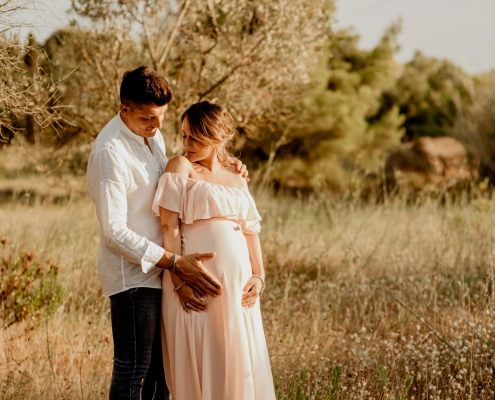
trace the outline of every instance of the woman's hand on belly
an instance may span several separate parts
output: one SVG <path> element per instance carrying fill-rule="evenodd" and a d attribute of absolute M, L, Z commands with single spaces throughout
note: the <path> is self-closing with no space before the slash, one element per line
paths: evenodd
<path fill-rule="evenodd" d="M 252 307 L 255 305 L 257 298 L 258 298 L 262 288 L 262 284 L 260 279 L 254 276 L 250 278 L 250 279 L 244 288 L 242 298 L 242 303 L 241 303 L 243 307 Z"/>
<path fill-rule="evenodd" d="M 206 305 L 205 298 L 195 292 L 193 288 L 186 283 L 185 282 L 180 289 L 176 291 L 180 302 L 184 310 L 188 313 L 192 311 L 198 312 L 202 312 L 206 311 L 207 307 Z"/>

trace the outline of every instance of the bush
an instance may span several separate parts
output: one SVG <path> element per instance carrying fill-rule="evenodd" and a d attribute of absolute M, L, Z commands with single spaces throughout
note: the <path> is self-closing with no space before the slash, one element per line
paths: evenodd
<path fill-rule="evenodd" d="M 3 328 L 29 318 L 38 319 L 42 316 L 51 315 L 61 303 L 63 296 L 63 288 L 58 279 L 58 273 L 59 267 L 54 263 L 38 261 L 35 254 L 30 252 L 18 252 L 11 246 L 9 237 L 2 237 L 0 241 L 2 252 L 2 257 L 0 267 L 0 301 L 3 324 Z"/>

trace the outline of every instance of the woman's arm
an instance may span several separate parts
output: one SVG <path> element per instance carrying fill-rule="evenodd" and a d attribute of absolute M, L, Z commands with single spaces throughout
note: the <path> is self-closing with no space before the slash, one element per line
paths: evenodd
<path fill-rule="evenodd" d="M 164 246 L 169 251 L 181 256 L 181 246 L 180 223 L 179 214 L 161 207 L 160 208 L 160 219 L 163 232 Z M 175 273 L 171 271 L 164 271 L 164 273 L 170 273 L 175 289 L 181 285 L 180 289 L 176 291 L 179 297 L 181 304 L 186 312 L 193 311 L 206 311 L 206 306 L 204 303 L 204 298 L 196 294 L 192 288 L 188 285 L 183 283 L 182 279 Z"/>
<path fill-rule="evenodd" d="M 263 265 L 261 248 L 258 234 L 244 234 L 246 241 L 249 253 L 252 269 L 253 276 L 249 280 L 243 290 L 244 293 L 242 297 L 242 306 L 247 307 L 253 307 L 256 301 L 259 296 L 265 281 L 265 274 Z"/>
<path fill-rule="evenodd" d="M 172 239 L 175 235 L 179 235 L 174 239 L 178 241 L 178 248 L 169 248 L 165 243 L 165 248 L 170 257 L 161 261 L 161 268 L 167 268 L 170 262 L 172 253 L 176 253 L 179 255 L 176 259 L 176 271 L 179 278 L 175 277 L 172 282 L 181 284 L 184 281 L 193 288 L 195 293 L 202 297 L 209 295 L 216 296 L 221 294 L 222 286 L 202 264 L 202 260 L 213 258 L 215 253 L 197 253 L 181 256 L 180 249 L 179 217 L 177 213 L 170 212 L 175 215 L 170 221 L 172 228 L 167 228 L 167 234 L 164 230 L 164 241 L 166 236 L 170 234 Z M 191 164 L 184 156 L 175 156 L 170 159 L 167 165 L 165 172 L 177 173 L 189 177 L 191 170 Z M 164 211 L 171 212 L 160 207 L 160 213 Z M 168 230 L 173 231 L 177 228 L 177 232 L 169 233 Z M 171 218 L 167 215 L 166 219 Z"/>

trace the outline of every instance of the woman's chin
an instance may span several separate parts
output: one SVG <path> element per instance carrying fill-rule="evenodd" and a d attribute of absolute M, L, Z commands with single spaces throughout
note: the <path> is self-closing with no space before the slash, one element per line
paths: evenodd
<path fill-rule="evenodd" d="M 197 154 L 195 153 L 186 153 L 186 157 L 189 161 L 193 163 L 196 162 L 201 161 L 202 158 L 197 156 Z"/>

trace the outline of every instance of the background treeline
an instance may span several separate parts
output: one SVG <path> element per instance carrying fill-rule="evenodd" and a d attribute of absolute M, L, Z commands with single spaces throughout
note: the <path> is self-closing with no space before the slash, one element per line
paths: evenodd
<path fill-rule="evenodd" d="M 162 129 L 170 155 L 181 152 L 179 129 L 180 114 L 193 102 L 208 99 L 225 104 L 236 120 L 238 134 L 232 148 L 246 163 L 260 182 L 295 188 L 326 188 L 342 190 L 365 180 L 380 179 L 387 154 L 401 143 L 425 136 L 456 136 L 481 162 L 481 176 L 495 177 L 495 117 L 492 112 L 495 105 L 495 75 L 493 71 L 473 77 L 451 62 L 427 57 L 419 52 L 406 65 L 398 65 L 393 58 L 399 47 L 400 23 L 391 24 L 373 50 L 359 49 L 359 38 L 352 30 L 334 30 L 334 3 L 330 0 L 185 0 L 178 2 L 167 0 L 72 0 L 72 8 L 78 22 L 56 32 L 44 43 L 38 43 L 33 35 L 29 37 L 27 45 L 19 45 L 3 34 L 3 59 L 9 59 L 11 71 L 1 67 L 0 119 L 3 144 L 21 139 L 45 148 L 64 149 L 61 154 L 78 152 L 78 162 L 83 164 L 95 136 L 118 109 L 118 90 L 122 73 L 145 63 L 167 77 L 175 93 Z M 11 96 L 25 100 L 17 109 L 2 98 Z"/>

